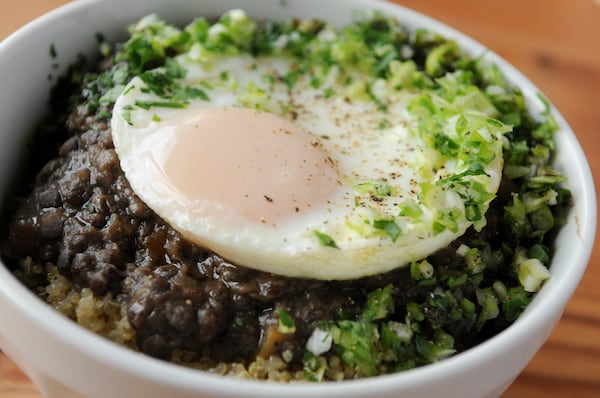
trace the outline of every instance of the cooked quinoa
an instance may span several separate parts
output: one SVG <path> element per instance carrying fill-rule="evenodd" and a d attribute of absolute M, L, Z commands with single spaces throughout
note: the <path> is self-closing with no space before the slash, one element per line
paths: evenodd
<path fill-rule="evenodd" d="M 44 286 L 30 286 L 55 309 L 87 329 L 117 343 L 135 350 L 135 331 L 128 322 L 125 303 L 127 298 L 122 294 L 114 297 L 110 292 L 102 297 L 95 296 L 89 288 L 78 289 L 70 280 L 59 273 L 57 267 L 51 264 L 35 264 L 29 257 L 21 261 L 20 268 L 13 273 L 23 282 L 40 277 L 47 278 L 48 284 Z M 225 376 L 281 382 L 294 382 L 307 381 L 303 370 L 290 371 L 286 363 L 278 354 L 267 358 L 259 357 L 247 364 L 239 362 L 215 362 L 210 360 L 198 361 L 197 354 L 175 351 L 170 360 L 174 363 Z M 349 366 L 345 366 L 338 356 L 333 355 L 328 358 L 322 357 L 318 359 L 326 369 L 325 379 L 335 381 L 354 378 L 357 373 Z"/>

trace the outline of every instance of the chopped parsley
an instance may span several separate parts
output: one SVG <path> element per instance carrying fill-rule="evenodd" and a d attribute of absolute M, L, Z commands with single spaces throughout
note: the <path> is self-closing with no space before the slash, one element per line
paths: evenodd
<path fill-rule="evenodd" d="M 339 248 L 337 244 L 334 239 L 330 236 L 317 230 L 313 230 L 314 234 L 318 240 L 320 244 L 327 247 L 338 248 Z"/>
<path fill-rule="evenodd" d="M 378 219 L 380 220 L 374 220 L 373 225 L 376 229 L 384 230 L 385 232 L 394 243 L 402 233 L 402 230 L 394 220 Z"/>
<path fill-rule="evenodd" d="M 278 331 L 283 334 L 292 334 L 296 332 L 296 328 L 295 323 L 293 319 L 285 309 L 281 308 L 278 311 L 278 320 L 279 318 L 278 327 Z"/>
<path fill-rule="evenodd" d="M 384 182 L 365 182 L 357 185 L 356 190 L 360 193 L 370 195 L 377 197 L 382 197 L 389 196 L 393 194 L 393 188 L 388 184 Z"/>
<path fill-rule="evenodd" d="M 154 107 L 175 108 L 185 108 L 186 104 L 180 102 L 164 101 L 148 101 L 136 100 L 135 105 L 140 108 L 147 110 Z"/>

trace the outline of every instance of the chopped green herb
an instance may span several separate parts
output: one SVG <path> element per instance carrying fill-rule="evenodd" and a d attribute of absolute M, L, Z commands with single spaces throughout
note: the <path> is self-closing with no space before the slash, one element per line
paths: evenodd
<path fill-rule="evenodd" d="M 393 289 L 393 285 L 388 285 L 381 289 L 376 289 L 367 295 L 367 302 L 363 312 L 362 317 L 367 321 L 374 321 L 384 319 L 394 312 L 395 304 L 392 295 Z"/>
<path fill-rule="evenodd" d="M 228 81 L 230 77 L 230 72 L 225 70 L 220 72 L 220 80 L 223 81 Z"/>
<path fill-rule="evenodd" d="M 298 72 L 296 71 L 291 71 L 284 75 L 283 79 L 288 89 L 292 89 L 295 85 L 298 78 Z"/>
<path fill-rule="evenodd" d="M 384 230 L 386 233 L 394 243 L 403 232 L 394 220 L 378 219 L 380 220 L 374 220 L 373 225 L 376 229 Z"/>
<path fill-rule="evenodd" d="M 441 154 L 445 156 L 454 158 L 457 156 L 459 148 L 459 144 L 454 140 L 442 133 L 435 133 L 433 137 L 434 140 L 433 144 L 435 148 L 439 150 Z"/>
<path fill-rule="evenodd" d="M 481 175 L 486 173 L 484 168 L 482 164 L 478 162 L 473 162 L 468 165 L 467 169 L 460 173 L 454 174 L 447 178 L 439 180 L 438 183 L 439 184 L 451 181 L 455 181 L 467 176 L 474 176 Z"/>
<path fill-rule="evenodd" d="M 150 101 L 136 100 L 135 105 L 143 109 L 147 110 L 153 107 L 174 108 L 185 108 L 187 104 L 185 103 L 166 101 Z"/>
<path fill-rule="evenodd" d="M 372 195 L 378 197 L 384 197 L 389 196 L 393 194 L 393 188 L 388 184 L 384 182 L 364 182 L 366 183 L 361 183 L 356 186 L 357 191 L 364 194 Z"/>
<path fill-rule="evenodd" d="M 285 309 L 279 307 L 278 314 L 278 331 L 283 334 L 292 334 L 296 332 L 296 327 L 295 323 L 293 319 Z"/>
<path fill-rule="evenodd" d="M 201 99 L 205 101 L 210 101 L 210 98 L 207 93 L 203 90 L 198 88 L 189 87 L 185 87 L 184 90 L 185 96 L 184 94 L 185 99 L 189 98 L 192 99 Z"/>
<path fill-rule="evenodd" d="M 133 125 L 131 118 L 131 112 L 133 109 L 134 108 L 130 105 L 128 105 L 124 107 L 123 117 L 127 124 L 132 125 Z"/>
<path fill-rule="evenodd" d="M 379 130 L 384 130 L 390 127 L 390 122 L 388 120 L 384 119 L 379 122 L 378 127 Z"/>
<path fill-rule="evenodd" d="M 423 211 L 420 206 L 415 203 L 404 204 L 399 206 L 399 210 L 398 215 L 400 217 L 406 217 L 410 218 L 413 223 L 416 223 L 420 221 L 423 214 Z"/>
<path fill-rule="evenodd" d="M 431 279 L 434 274 L 434 269 L 432 265 L 427 260 L 423 260 L 419 262 L 413 262 L 410 267 L 410 271 L 412 279 L 419 281 L 425 279 Z"/>
<path fill-rule="evenodd" d="M 335 248 L 339 248 L 336 243 L 335 240 L 328 235 L 317 230 L 313 231 L 319 242 L 324 246 Z"/>

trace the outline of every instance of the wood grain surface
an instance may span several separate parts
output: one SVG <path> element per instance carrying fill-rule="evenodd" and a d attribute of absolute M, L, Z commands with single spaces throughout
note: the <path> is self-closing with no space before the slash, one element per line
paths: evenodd
<path fill-rule="evenodd" d="M 590 162 L 597 192 L 600 169 L 600 126 L 600 0 L 453 0 L 394 0 L 398 3 L 429 15 L 471 36 L 502 56 L 524 73 L 560 111 L 576 133 Z M 503 397 L 514 398 L 568 397 L 587 398 L 600 397 L 600 252 L 596 248 L 581 283 L 567 307 L 561 320 L 546 343 Z M 66 0 L 0 0 L 0 40 L 32 19 L 66 2 Z M 0 398 L 30 398 L 41 396 L 27 377 L 0 352 Z"/>

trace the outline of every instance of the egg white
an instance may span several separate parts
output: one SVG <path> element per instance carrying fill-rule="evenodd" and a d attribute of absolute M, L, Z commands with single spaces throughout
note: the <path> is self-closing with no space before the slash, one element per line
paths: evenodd
<path fill-rule="evenodd" d="M 334 70 L 330 71 L 328 84 L 334 92 L 312 87 L 309 76 L 300 76 L 291 89 L 280 79 L 266 79 L 265 76 L 285 76 L 292 62 L 281 57 L 264 57 L 256 59 L 249 55 L 222 56 L 208 64 L 196 61 L 187 54 L 176 59 L 187 70 L 184 85 L 205 88 L 210 100 L 194 99 L 183 110 L 158 107 L 143 109 L 135 106 L 138 101 L 162 100 L 147 90 L 142 79 L 134 78 L 115 103 L 112 120 L 113 141 L 124 172 L 136 194 L 161 217 L 187 238 L 212 250 L 233 263 L 287 276 L 326 279 L 351 279 L 385 272 L 425 257 L 460 237 L 473 224 L 466 219 L 463 198 L 452 189 L 436 188 L 426 204 L 422 199 L 421 184 L 440 180 L 452 174 L 458 166 L 451 158 L 441 167 L 431 160 L 440 157 L 416 131 L 416 120 L 405 109 L 413 94 L 401 91 L 387 93 L 389 108 L 384 111 L 369 97 L 354 97 L 338 87 Z M 340 174 L 340 185 L 329 199 L 280 223 L 253 222 L 239 216 L 236 210 L 210 201 L 192 203 L 161 173 L 161 159 L 169 150 L 171 137 L 161 127 L 175 119 L 211 108 L 227 106 L 251 107 L 281 115 L 306 129 L 327 151 Z M 476 178 L 491 193 L 496 192 L 500 181 L 502 162 L 501 145 L 496 145 L 494 159 L 485 165 L 485 174 Z M 435 232 L 433 225 L 441 213 L 459 214 L 454 227 Z M 377 220 L 392 220 L 402 233 L 392 239 L 385 230 L 376 227 Z M 419 216 L 399 215 L 405 206 L 419 209 Z M 327 245 L 317 238 L 315 230 L 330 237 L 334 244 Z M 453 121 L 449 120 L 445 128 L 449 134 L 453 134 Z M 376 187 L 384 187 L 388 190 L 382 194 L 377 192 Z"/>

